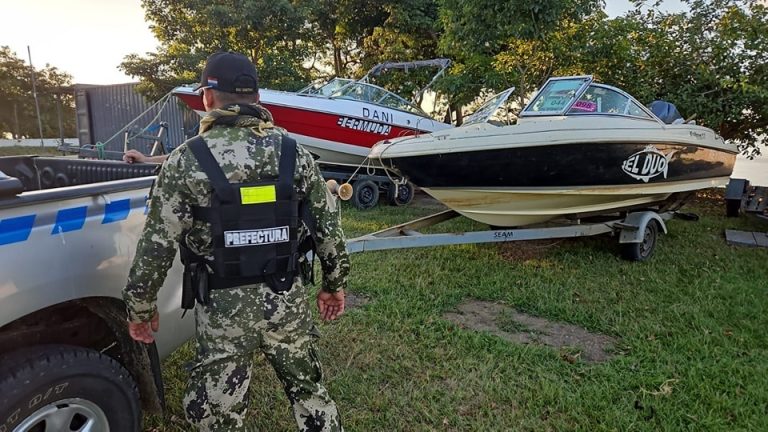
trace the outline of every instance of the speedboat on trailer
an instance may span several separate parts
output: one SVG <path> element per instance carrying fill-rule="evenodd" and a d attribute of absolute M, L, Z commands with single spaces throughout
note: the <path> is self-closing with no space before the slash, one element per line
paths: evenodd
<path fill-rule="evenodd" d="M 318 157 L 320 162 L 338 165 L 360 165 L 369 153 L 372 146 L 379 141 L 403 136 L 422 134 L 447 129 L 454 126 L 434 120 L 415 104 L 383 88 L 370 83 L 370 78 L 390 69 L 408 70 L 423 67 L 436 67 L 440 68 L 429 84 L 418 93 L 422 94 L 450 66 L 450 59 L 433 59 L 412 62 L 382 63 L 373 68 L 360 80 L 336 78 L 323 85 L 311 85 L 295 93 L 265 89 L 259 91 L 261 104 L 271 112 L 277 125 L 287 130 L 295 140 Z M 174 94 L 202 116 L 204 112 L 201 96 L 188 85 L 173 89 Z"/>
<path fill-rule="evenodd" d="M 677 120 L 676 124 L 667 124 L 628 94 L 617 88 L 593 82 L 592 76 L 550 78 L 521 112 L 515 124 L 506 125 L 491 119 L 514 89 L 500 93 L 483 106 L 460 127 L 431 134 L 384 141 L 373 148 L 370 157 L 400 174 L 449 207 L 467 217 L 493 226 L 506 227 L 522 226 L 544 222 L 561 217 L 576 217 L 611 213 L 630 209 L 678 206 L 693 191 L 727 184 L 735 163 L 736 147 L 727 143 L 711 129 Z"/>

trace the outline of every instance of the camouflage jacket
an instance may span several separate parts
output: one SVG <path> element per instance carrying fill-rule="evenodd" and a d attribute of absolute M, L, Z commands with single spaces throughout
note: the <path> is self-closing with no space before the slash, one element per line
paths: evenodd
<path fill-rule="evenodd" d="M 152 190 L 145 227 L 137 245 L 137 250 L 123 295 L 131 321 L 148 321 L 155 312 L 157 294 L 175 257 L 179 242 L 183 241 L 196 254 L 209 257 L 212 249 L 210 227 L 204 222 L 193 222 L 191 205 L 208 206 L 212 190 L 208 178 L 185 143 L 173 151 L 163 165 Z M 281 138 L 284 130 L 274 127 L 271 115 L 265 108 L 255 105 L 234 105 L 208 113 L 201 121 L 201 134 L 230 181 L 234 183 L 257 181 L 264 176 L 277 176 Z M 299 198 L 308 197 L 317 223 L 317 253 L 323 272 L 322 290 L 332 292 L 345 288 L 349 267 L 349 259 L 335 199 L 328 191 L 322 176 L 310 153 L 298 145 L 294 182 Z M 298 239 L 302 239 L 309 233 L 302 224 Z"/>

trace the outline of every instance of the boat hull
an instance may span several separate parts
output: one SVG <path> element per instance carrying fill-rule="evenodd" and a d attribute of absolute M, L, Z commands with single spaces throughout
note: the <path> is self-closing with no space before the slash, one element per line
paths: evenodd
<path fill-rule="evenodd" d="M 385 157 L 386 151 L 380 157 L 384 166 L 394 166 L 399 172 L 432 196 L 465 216 L 490 225 L 506 227 L 530 225 L 569 215 L 605 213 L 662 203 L 678 194 L 726 184 L 733 169 L 736 153 L 691 144 L 624 142 L 587 143 L 514 147 L 483 150 L 447 152 L 398 157 Z"/>
<path fill-rule="evenodd" d="M 682 193 L 712 187 L 722 186 L 728 183 L 729 177 L 669 183 L 659 186 L 650 184 L 646 187 L 632 186 L 579 187 L 571 189 L 553 188 L 425 188 L 423 190 L 449 207 L 467 217 L 492 226 L 507 227 L 515 227 L 541 223 L 567 216 L 576 218 L 589 215 L 610 213 L 633 208 L 654 207 L 671 201 Z"/>

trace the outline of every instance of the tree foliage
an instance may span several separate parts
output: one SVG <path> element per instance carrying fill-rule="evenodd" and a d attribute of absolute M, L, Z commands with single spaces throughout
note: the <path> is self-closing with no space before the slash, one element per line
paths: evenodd
<path fill-rule="evenodd" d="M 636 72 L 631 79 L 623 79 L 620 83 L 633 92 L 646 97 L 662 97 L 676 104 L 686 116 L 696 115 L 698 121 L 712 128 L 725 138 L 739 143 L 743 148 L 758 149 L 754 145 L 759 136 L 767 132 L 768 124 L 768 8 L 762 2 L 737 0 L 686 0 L 690 11 L 677 13 L 661 13 L 651 8 L 643 11 L 640 4 L 626 19 L 638 30 L 632 41 L 636 47 L 635 66 Z M 607 74 L 606 79 L 618 80 Z"/>
<path fill-rule="evenodd" d="M 39 137 L 38 125 L 33 94 L 30 67 L 7 46 L 0 46 L 0 136 L 10 135 L 14 138 L 22 138 Z M 59 104 L 61 104 L 61 115 L 65 137 L 75 136 L 75 117 L 73 93 L 65 88 L 71 84 L 71 76 L 58 70 L 56 67 L 47 66 L 34 72 L 39 102 L 44 137 L 59 137 Z"/>
<path fill-rule="evenodd" d="M 213 52 L 227 50 L 240 52 L 250 57 L 259 68 L 261 84 L 278 89 L 296 89 L 306 83 L 310 76 L 302 63 L 309 57 L 313 33 L 305 26 L 306 18 L 304 9 L 288 0 L 225 0 L 214 2 L 202 0 L 141 0 L 152 31 L 161 44 L 156 53 L 148 53 L 144 56 L 134 54 L 128 55 L 120 68 L 129 75 L 142 77 L 140 91 L 156 98 L 166 93 L 176 85 L 197 81 L 206 57 Z"/>
<path fill-rule="evenodd" d="M 455 102 L 463 104 L 470 102 L 483 91 L 499 91 L 514 84 L 522 98 L 542 83 L 559 63 L 558 48 L 555 36 L 589 16 L 601 11 L 601 0 L 513 0 L 502 2 L 491 0 L 441 0 L 440 18 L 445 30 L 440 42 L 442 50 L 456 60 L 457 66 L 452 73 L 453 77 L 443 83 L 443 90 L 453 96 Z"/>
<path fill-rule="evenodd" d="M 302 0 L 303 8 L 306 12 L 306 19 L 312 32 L 317 36 L 313 38 L 312 68 L 317 76 L 352 76 L 355 72 L 359 73 L 363 59 L 367 58 L 364 48 L 365 40 L 374 33 L 375 29 L 382 25 L 387 19 L 385 7 L 382 3 L 365 0 Z"/>
<path fill-rule="evenodd" d="M 660 11 L 658 3 L 636 0 L 634 9 L 624 16 L 613 19 L 588 19 L 575 25 L 576 31 L 557 34 L 555 45 L 560 48 L 558 65 L 552 70 L 555 75 L 592 74 L 600 81 L 622 88 L 646 104 L 656 99 L 664 99 L 675 104 L 684 115 L 713 129 L 726 139 L 737 143 L 749 153 L 760 149 L 755 145 L 768 126 L 768 9 L 761 2 L 746 0 L 684 0 L 689 5 L 686 11 L 669 13 Z"/>

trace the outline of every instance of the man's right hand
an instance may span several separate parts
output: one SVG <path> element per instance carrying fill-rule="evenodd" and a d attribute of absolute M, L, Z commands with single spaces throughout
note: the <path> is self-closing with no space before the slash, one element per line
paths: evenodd
<path fill-rule="evenodd" d="M 154 343 L 154 333 L 159 330 L 159 315 L 156 311 L 150 321 L 144 322 L 128 322 L 129 334 L 134 340 L 148 344 Z"/>
<path fill-rule="evenodd" d="M 327 321 L 334 320 L 343 314 L 345 305 L 345 293 L 343 289 L 333 293 L 320 290 L 317 295 L 317 303 L 321 318 Z"/>
<path fill-rule="evenodd" d="M 128 163 L 147 163 L 147 156 L 136 150 L 132 149 L 125 152 L 123 156 L 123 160 Z"/>

